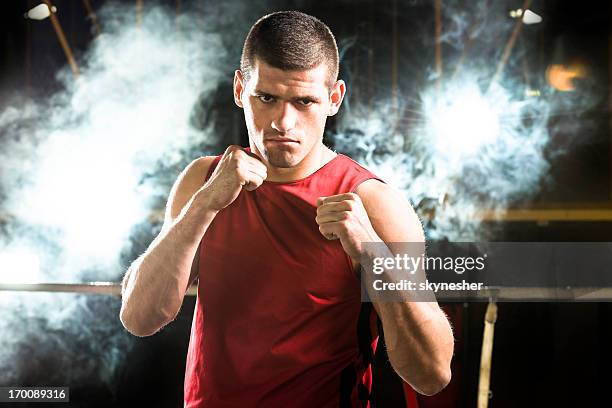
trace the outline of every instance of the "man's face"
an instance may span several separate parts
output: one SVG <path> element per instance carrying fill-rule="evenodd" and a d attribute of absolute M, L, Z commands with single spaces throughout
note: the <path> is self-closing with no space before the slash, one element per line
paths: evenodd
<path fill-rule="evenodd" d="M 241 71 L 236 71 L 234 82 L 234 95 L 236 104 L 244 109 L 246 123 L 251 143 L 271 166 L 282 168 L 290 168 L 299 164 L 305 159 L 316 153 L 322 142 L 322 138 L 327 117 L 336 114 L 344 96 L 345 88 L 343 81 L 337 81 L 330 92 L 328 85 L 328 69 L 325 63 L 307 71 L 286 71 L 272 67 L 260 60 L 256 60 L 249 79 L 245 84 Z"/>

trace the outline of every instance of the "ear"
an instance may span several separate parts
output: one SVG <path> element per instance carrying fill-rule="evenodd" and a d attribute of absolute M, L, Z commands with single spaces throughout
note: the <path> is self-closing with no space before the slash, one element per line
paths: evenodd
<path fill-rule="evenodd" d="M 334 85 L 331 91 L 330 96 L 330 107 L 329 111 L 328 116 L 334 116 L 338 111 L 340 107 L 346 92 L 346 83 L 342 80 L 338 80 Z"/>
<path fill-rule="evenodd" d="M 234 99 L 235 103 L 238 107 L 243 108 L 242 98 L 242 94 L 244 90 L 244 79 L 241 71 L 236 69 L 234 77 L 233 88 Z"/>

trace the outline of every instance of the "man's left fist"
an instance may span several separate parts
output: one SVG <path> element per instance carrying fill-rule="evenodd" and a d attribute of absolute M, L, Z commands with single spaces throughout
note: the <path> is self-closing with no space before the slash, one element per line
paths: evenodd
<path fill-rule="evenodd" d="M 368 215 L 359 196 L 354 193 L 346 193 L 327 197 L 320 197 L 317 201 L 317 212 L 316 221 L 319 226 L 319 230 L 325 238 L 329 240 L 340 239 L 342 245 L 346 253 L 355 260 L 359 261 L 362 251 L 362 244 L 365 242 L 376 242 L 380 241 L 370 222 Z"/>

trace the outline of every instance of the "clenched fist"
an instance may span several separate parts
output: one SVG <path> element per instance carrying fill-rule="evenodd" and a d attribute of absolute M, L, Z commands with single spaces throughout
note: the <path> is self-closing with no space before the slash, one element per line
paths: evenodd
<path fill-rule="evenodd" d="M 255 154 L 248 153 L 238 146 L 234 145 L 230 145 L 225 151 L 213 173 L 201 189 L 206 190 L 207 206 L 210 210 L 219 211 L 232 203 L 238 196 L 243 188 L 249 191 L 252 191 L 259 187 L 267 177 L 267 168 Z"/>
<path fill-rule="evenodd" d="M 366 242 L 378 242 L 380 240 L 373 228 L 367 213 L 359 196 L 354 193 L 346 193 L 327 197 L 320 197 L 317 201 L 317 212 L 316 221 L 323 236 L 329 240 L 340 239 L 342 245 L 346 253 L 355 260 L 359 260 L 362 250 L 362 244 Z"/>

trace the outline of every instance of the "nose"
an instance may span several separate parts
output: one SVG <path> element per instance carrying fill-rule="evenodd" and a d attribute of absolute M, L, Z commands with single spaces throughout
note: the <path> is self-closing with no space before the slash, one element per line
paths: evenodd
<path fill-rule="evenodd" d="M 286 133 L 290 131 L 295 127 L 297 119 L 297 113 L 295 107 L 293 107 L 291 103 L 287 102 L 277 104 L 279 105 L 277 112 L 275 112 L 275 117 L 272 123 L 272 128 L 281 134 Z"/>

